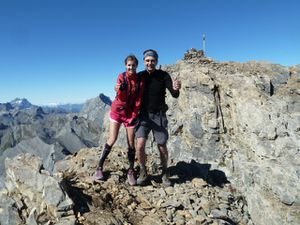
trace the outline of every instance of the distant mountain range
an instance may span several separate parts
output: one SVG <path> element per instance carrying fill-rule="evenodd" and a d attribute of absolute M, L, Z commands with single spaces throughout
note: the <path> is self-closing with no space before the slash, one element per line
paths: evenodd
<path fill-rule="evenodd" d="M 76 113 L 81 111 L 83 107 L 84 103 L 74 104 L 68 103 L 70 104 L 64 104 L 48 105 L 41 106 L 44 110 L 50 112 L 48 111 L 65 112 L 72 112 Z"/>
<path fill-rule="evenodd" d="M 69 154 L 73 154 L 82 148 L 87 147 L 93 147 L 98 146 L 102 133 L 104 116 L 109 109 L 111 101 L 107 96 L 102 94 L 92 99 L 87 100 L 84 104 L 67 104 L 48 106 L 38 106 L 31 104 L 26 98 L 17 98 L 10 102 L 6 103 L 0 103 L 0 178 L 4 168 L 4 159 L 7 157 L 12 157 L 21 152 L 26 152 L 34 154 L 38 154 L 47 161 L 47 165 L 52 165 L 53 162 L 61 159 Z M 53 152 L 53 156 L 44 155 Z"/>
<path fill-rule="evenodd" d="M 83 108 L 85 104 L 86 103 L 75 103 L 53 104 L 39 105 L 41 106 L 34 105 L 31 103 L 25 98 L 15 98 L 15 99 L 9 102 L 5 103 L 0 103 L 0 111 L 4 110 L 9 111 L 15 109 L 19 110 L 22 109 L 27 109 L 31 107 L 41 107 L 45 113 L 79 113 Z M 112 101 L 109 97 L 101 93 L 98 97 L 100 98 L 102 102 L 108 105 L 111 105 Z"/>
<path fill-rule="evenodd" d="M 18 110 L 23 109 L 27 109 L 31 107 L 41 107 L 44 111 L 49 113 L 53 112 L 60 113 L 77 113 L 81 111 L 84 105 L 84 103 L 78 103 L 74 104 L 70 103 L 64 104 L 52 104 L 39 106 L 31 104 L 26 98 L 18 98 L 6 103 L 0 103 L 0 111 L 3 110 L 9 111 L 10 110 L 16 109 Z M 109 98 L 104 95 L 100 94 L 101 96 L 105 96 L 105 97 L 102 98 Z"/>

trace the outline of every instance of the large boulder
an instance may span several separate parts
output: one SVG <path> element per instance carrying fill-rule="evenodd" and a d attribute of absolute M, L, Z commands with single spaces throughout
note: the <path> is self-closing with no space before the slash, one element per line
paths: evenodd
<path fill-rule="evenodd" d="M 5 161 L 6 172 L 5 183 L 5 188 L 0 189 L 1 200 L 0 201 L 0 224 L 21 224 L 21 222 L 29 224 L 45 224 L 46 222 L 54 224 L 75 224 L 75 218 L 73 210 L 73 202 L 69 197 L 64 187 L 63 180 L 58 177 L 51 176 L 47 171 L 43 170 L 43 164 L 41 159 L 35 156 L 28 154 L 20 154 L 13 159 L 7 158 Z"/>
<path fill-rule="evenodd" d="M 61 151 L 62 151 L 62 148 L 56 145 L 51 145 L 47 144 L 40 139 L 39 137 L 36 137 L 31 139 L 25 140 L 21 142 L 13 148 L 8 149 L 5 151 L 3 153 L 0 157 L 0 175 L 4 174 L 5 173 L 5 169 L 4 165 L 5 159 L 9 158 L 13 158 L 19 154 L 22 153 L 28 153 L 39 157 L 42 159 L 44 168 L 45 169 L 50 172 L 53 170 L 54 165 L 55 161 L 56 161 L 63 158 Z"/>

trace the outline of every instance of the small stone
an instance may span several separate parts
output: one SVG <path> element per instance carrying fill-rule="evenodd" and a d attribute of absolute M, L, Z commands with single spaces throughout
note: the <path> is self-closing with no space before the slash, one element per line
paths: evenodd
<path fill-rule="evenodd" d="M 166 216 L 169 221 L 172 221 L 173 217 L 173 213 L 171 209 L 167 209 L 166 214 L 168 215 Z"/>
<path fill-rule="evenodd" d="M 198 215 L 194 217 L 194 219 L 197 223 L 197 221 L 201 223 L 202 222 L 204 222 L 206 218 L 205 217 L 201 215 Z"/>
<path fill-rule="evenodd" d="M 160 195 L 162 198 L 166 197 L 166 193 L 163 188 L 161 188 L 158 190 Z"/>
<path fill-rule="evenodd" d="M 212 211 L 211 209 L 211 214 L 208 216 L 215 218 L 225 217 L 226 215 L 226 213 L 223 213 L 225 212 L 218 209 L 213 209 Z"/>
<path fill-rule="evenodd" d="M 218 194 L 218 198 L 219 197 L 224 200 L 228 201 L 228 199 L 231 194 L 230 192 L 222 191 L 221 190 Z"/>
<path fill-rule="evenodd" d="M 154 190 L 153 186 L 147 186 L 146 188 L 145 186 L 145 191 L 150 192 L 148 191 L 153 191 Z"/>
<path fill-rule="evenodd" d="M 193 210 L 189 210 L 189 211 L 193 218 L 197 216 L 197 211 Z"/>
<path fill-rule="evenodd" d="M 175 221 L 175 224 L 178 225 L 184 225 L 185 224 L 185 220 L 183 216 L 177 215 L 173 218 L 173 221 Z"/>
<path fill-rule="evenodd" d="M 149 212 L 153 214 L 156 213 L 156 209 L 154 208 Z"/>
<path fill-rule="evenodd" d="M 207 186 L 207 182 L 204 180 L 200 178 L 194 178 L 192 181 L 193 186 L 196 187 L 200 187 L 198 188 L 202 187 Z"/>
<path fill-rule="evenodd" d="M 144 217 L 141 224 L 146 224 L 157 225 L 161 225 L 161 219 L 157 216 L 159 215 L 153 214 L 149 214 L 149 215 Z"/>
<path fill-rule="evenodd" d="M 147 215 L 146 214 L 144 210 L 143 210 L 138 209 L 134 211 L 143 216 Z"/>
<path fill-rule="evenodd" d="M 219 203 L 219 208 L 222 209 L 228 209 L 229 206 L 227 204 L 221 203 L 220 205 Z"/>
<path fill-rule="evenodd" d="M 163 199 L 159 199 L 157 202 L 156 207 L 158 207 L 159 208 L 164 201 Z"/>
<path fill-rule="evenodd" d="M 132 202 L 130 206 L 133 210 L 137 208 L 137 203 L 136 202 Z"/>
<path fill-rule="evenodd" d="M 172 187 L 169 187 L 165 188 L 165 191 L 167 195 L 170 195 L 174 193 L 174 188 Z"/>

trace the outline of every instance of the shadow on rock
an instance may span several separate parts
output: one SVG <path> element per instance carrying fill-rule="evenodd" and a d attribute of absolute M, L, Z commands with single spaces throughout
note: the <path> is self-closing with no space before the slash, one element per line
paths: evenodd
<path fill-rule="evenodd" d="M 227 178 L 224 172 L 219 170 L 210 170 L 211 166 L 211 164 L 201 164 L 192 159 L 190 163 L 184 162 L 183 161 L 179 162 L 174 166 L 170 166 L 170 175 L 172 176 L 176 176 L 177 178 L 172 179 L 173 184 L 174 183 L 183 183 L 189 181 L 190 181 L 194 178 L 200 178 L 204 180 L 209 184 L 213 186 L 223 187 L 225 183 L 230 183 L 227 179 Z"/>
<path fill-rule="evenodd" d="M 88 195 L 83 192 L 85 190 L 82 188 L 76 187 L 76 181 L 74 181 L 70 179 L 64 179 L 63 181 L 63 185 L 65 190 L 74 203 L 74 207 L 73 210 L 75 215 L 77 215 L 79 211 L 82 214 L 90 211 L 89 206 L 92 202 L 92 197 Z"/>

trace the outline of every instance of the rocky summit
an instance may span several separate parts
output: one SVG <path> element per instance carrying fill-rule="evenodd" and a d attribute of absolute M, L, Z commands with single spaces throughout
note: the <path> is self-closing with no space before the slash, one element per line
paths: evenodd
<path fill-rule="evenodd" d="M 158 152 L 152 136 L 147 143 L 148 165 L 151 176 L 146 186 L 129 186 L 126 179 L 128 164 L 126 157 L 126 139 L 123 127 L 115 145 L 105 165 L 105 181 L 95 182 L 93 178 L 100 153 L 108 135 L 108 110 L 94 111 L 94 103 L 99 104 L 99 100 L 90 100 L 88 104 L 76 117 L 72 116 L 73 134 L 89 133 L 96 125 L 100 126 L 101 133 L 97 131 L 100 147 L 85 146 L 78 152 L 78 145 L 74 149 L 72 139 L 67 132 L 55 133 L 53 140 L 57 140 L 68 149 L 73 149 L 72 154 L 54 162 L 50 161 L 57 149 L 50 143 L 42 143 L 45 138 L 40 135 L 27 140 L 22 146 L 36 149 L 28 154 L 24 153 L 21 146 L 14 152 L 21 153 L 16 156 L 12 155 L 5 160 L 5 172 L 0 182 L 0 225 L 13 224 L 215 224 L 280 225 L 285 224 L 300 225 L 300 65 L 289 67 L 263 62 L 252 61 L 243 63 L 231 62 L 218 62 L 204 56 L 204 52 L 191 49 L 185 53 L 184 59 L 172 65 L 165 65 L 161 68 L 170 73 L 173 78 L 177 77 L 183 82 L 179 99 L 173 99 L 167 92 L 168 113 L 170 138 L 168 144 L 170 156 L 171 187 L 165 187 L 161 181 Z M 1 118 L 2 130 L 10 129 L 9 122 L 13 115 L 5 112 Z M 27 118 L 25 114 L 19 113 L 17 118 Z M 3 105 L 3 111 L 11 108 Z M 137 174 L 139 169 L 136 165 Z"/>

